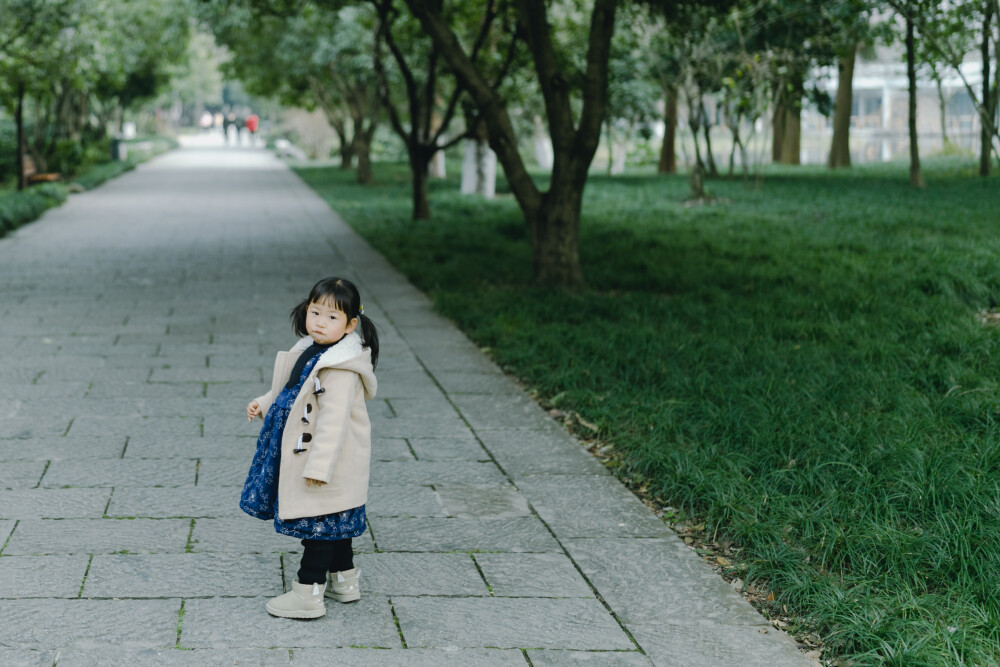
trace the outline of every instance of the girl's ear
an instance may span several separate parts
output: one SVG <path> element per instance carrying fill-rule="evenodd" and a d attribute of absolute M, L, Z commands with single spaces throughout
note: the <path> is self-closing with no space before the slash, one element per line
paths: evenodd
<path fill-rule="evenodd" d="M 352 333 L 357 327 L 359 323 L 359 318 L 353 318 L 349 323 L 345 330 L 345 334 Z"/>

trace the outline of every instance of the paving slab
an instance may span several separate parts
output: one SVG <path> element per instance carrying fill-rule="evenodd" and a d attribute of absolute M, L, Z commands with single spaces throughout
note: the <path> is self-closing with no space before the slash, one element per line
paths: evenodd
<path fill-rule="evenodd" d="M 184 648 L 364 647 L 377 648 L 401 648 L 402 644 L 393 617 L 388 598 L 372 593 L 349 605 L 329 603 L 326 616 L 308 622 L 294 621 L 272 617 L 265 610 L 268 597 L 246 598 L 217 598 L 186 600 L 179 645 Z"/>
<path fill-rule="evenodd" d="M 422 461 L 489 461 L 489 454 L 483 447 L 479 441 L 471 435 L 464 438 L 407 438 L 406 440 L 417 458 Z"/>
<path fill-rule="evenodd" d="M 373 524 L 373 536 L 380 551 L 437 552 L 561 552 L 562 548 L 541 521 L 534 517 L 520 517 L 508 519 L 466 519 L 455 518 L 382 518 Z"/>
<path fill-rule="evenodd" d="M 0 598 L 74 598 L 78 597 L 89 564 L 89 556 L 81 554 L 77 556 L 17 556 L 0 559 Z"/>
<path fill-rule="evenodd" d="M 595 597 L 593 590 L 568 557 L 561 553 L 544 553 L 540 554 L 480 553 L 473 556 L 493 594 L 498 597 Z"/>
<path fill-rule="evenodd" d="M 0 664 L 11 667 L 50 667 L 55 663 L 57 652 L 53 651 L 24 649 L 24 650 L 2 648 L 0 651 Z"/>
<path fill-rule="evenodd" d="M 0 460 L 6 461 L 29 460 L 39 460 L 43 461 L 60 460 L 109 459 L 120 458 L 125 448 L 127 440 L 126 435 L 109 435 L 105 437 L 84 438 L 78 437 L 62 437 L 15 440 L 0 440 Z"/>
<path fill-rule="evenodd" d="M 97 438 L 121 435 L 132 437 L 153 436 L 166 433 L 187 437 L 200 437 L 202 433 L 202 419 L 182 417 L 94 417 L 87 414 L 74 419 L 67 435 L 76 438 Z"/>
<path fill-rule="evenodd" d="M 494 486 L 504 485 L 508 483 L 500 470 L 491 462 L 465 461 L 418 461 L 408 462 L 386 461 L 372 467 L 370 482 L 372 485 L 417 484 L 473 485 Z"/>
<path fill-rule="evenodd" d="M 460 394 L 521 394 L 522 390 L 515 381 L 500 373 L 474 373 L 460 370 L 458 371 L 445 371 L 435 372 L 435 378 L 449 395 Z"/>
<path fill-rule="evenodd" d="M 804 667 L 815 663 L 804 657 L 789 638 L 772 627 L 756 626 L 707 627 L 663 625 L 629 624 L 629 628 L 637 642 L 656 665 L 739 665 L 743 667 Z"/>
<path fill-rule="evenodd" d="M 63 518 L 98 518 L 103 516 L 111 493 L 111 489 L 30 489 L 26 490 L 0 490 L 0 518 L 16 519 Z"/>
<path fill-rule="evenodd" d="M 36 487 L 39 483 L 48 463 L 44 461 L 7 461 L 0 468 L 0 489 L 23 489 Z"/>
<path fill-rule="evenodd" d="M 113 646 L 127 648 L 168 647 L 176 644 L 180 600 L 99 600 L 24 599 L 20 600 L 4 600 L 0 607 L 0 645 L 21 649 L 43 649 L 76 647 L 91 649 Z"/>
<path fill-rule="evenodd" d="M 256 435 L 192 437 L 167 434 L 162 435 L 129 437 L 127 448 L 124 448 L 124 458 L 168 458 L 201 459 L 228 458 L 245 461 L 248 470 L 256 447 Z"/>
<path fill-rule="evenodd" d="M 603 667 L 649 667 L 654 664 L 649 657 L 638 651 L 582 651 L 560 650 L 543 650 L 539 649 L 526 651 L 531 663 L 534 667 L 562 667 L 568 665 L 599 665 Z M 662 663 L 669 665 L 698 664 L 698 661 L 691 663 Z"/>
<path fill-rule="evenodd" d="M 0 520 L 0 550 L 6 544 L 11 533 L 17 523 L 15 520 Z"/>
<path fill-rule="evenodd" d="M 124 551 L 130 553 L 183 553 L 186 549 L 191 523 L 190 519 L 136 519 L 132 520 L 103 518 L 99 519 L 45 519 L 19 522 L 3 551 L 3 555 L 89 554 L 116 553 Z"/>
<path fill-rule="evenodd" d="M 295 667 L 326 667 L 333 665 L 352 667 L 522 667 L 527 664 L 521 651 L 517 650 L 487 649 L 400 649 L 394 650 L 346 648 L 342 649 L 293 649 L 293 659 Z"/>
<path fill-rule="evenodd" d="M 721 578 L 716 575 L 688 548 L 675 535 L 664 539 L 578 539 L 564 541 L 569 553 L 602 596 L 629 626 L 646 622 L 653 617 L 668 625 L 694 625 L 702 628 L 744 626 L 772 626 Z"/>
<path fill-rule="evenodd" d="M 289 667 L 292 663 L 289 649 L 181 649 L 175 648 L 130 650 L 108 647 L 103 649 L 88 650 L 72 649 L 62 651 L 59 655 L 58 667 L 132 667 L 152 665 L 159 667 L 187 667 L 194 665 L 201 667 L 230 667 L 237 665 L 244 667 Z M 45 667 L 51 667 L 51 662 Z"/>
<path fill-rule="evenodd" d="M 41 488 L 88 487 L 171 487 L 194 486 L 197 466 L 196 461 L 179 459 L 123 459 L 115 460 L 57 461 L 52 462 L 41 481 Z"/>
<path fill-rule="evenodd" d="M 239 507 L 240 493 L 241 489 L 237 487 L 196 486 L 191 488 L 178 489 L 164 488 L 115 488 L 108 511 L 108 516 L 126 518 L 133 517 L 137 518 L 214 517 L 236 516 L 244 513 Z"/>
<path fill-rule="evenodd" d="M 241 490 L 248 476 L 250 462 L 244 457 L 237 458 L 201 458 L 196 465 L 198 486 L 231 487 L 239 487 Z M 252 457 L 253 450 L 244 452 Z"/>
<path fill-rule="evenodd" d="M 69 428 L 72 420 L 56 416 L 47 420 L 34 417 L 12 417 L 0 419 L 0 440 L 27 440 L 35 438 L 51 438 L 63 436 Z"/>
<path fill-rule="evenodd" d="M 511 486 L 490 487 L 482 486 L 469 486 L 435 485 L 435 490 L 446 513 L 450 516 L 464 518 L 489 518 L 500 519 L 524 516 L 530 516 L 531 512 L 524 496 Z"/>
<path fill-rule="evenodd" d="M 406 439 L 402 438 L 383 438 L 373 437 L 372 446 L 372 461 L 411 461 L 415 460 L 412 448 Z"/>
<path fill-rule="evenodd" d="M 476 431 L 485 448 L 503 469 L 516 480 L 525 476 L 548 474 L 578 475 L 583 474 L 607 475 L 608 471 L 584 449 L 583 445 L 564 432 L 549 429 L 539 430 L 505 428 Z"/>
<path fill-rule="evenodd" d="M 431 486 L 410 485 L 388 486 L 372 484 L 369 488 L 368 500 L 366 504 L 366 508 L 368 515 L 374 518 L 385 517 L 443 517 L 449 514 L 443 506 L 438 493 Z"/>
<path fill-rule="evenodd" d="M 634 495 L 613 478 L 606 475 L 553 475 L 518 478 L 518 489 L 553 530 L 561 537 L 616 537 L 620 536 L 653 537 L 672 535 L 671 531 Z"/>
<path fill-rule="evenodd" d="M 552 420 L 539 405 L 526 394 L 503 393 L 505 394 L 456 394 L 450 397 L 464 419 L 477 431 L 495 428 L 533 428 L 546 426 Z"/>
<path fill-rule="evenodd" d="M 399 619 L 400 629 L 409 647 L 435 647 L 444 646 L 512 648 L 540 647 L 590 649 L 632 649 L 635 645 L 597 599 L 491 598 L 422 598 L 393 596 L 393 605 Z"/>
<path fill-rule="evenodd" d="M 383 437 L 428 437 L 437 438 L 460 437 L 468 436 L 470 432 L 469 428 L 463 420 L 456 416 L 440 417 L 436 415 L 426 415 L 418 417 L 379 419 L 373 420 L 373 427 L 377 427 Z"/>
<path fill-rule="evenodd" d="M 278 595 L 282 593 L 280 580 L 281 566 L 280 558 L 274 554 L 221 554 L 98 555 L 93 557 L 81 597 L 94 598 L 147 598 Z"/>
<path fill-rule="evenodd" d="M 360 554 L 354 558 L 354 565 L 362 570 L 362 590 L 392 595 L 431 596 L 488 596 L 489 592 L 472 558 L 466 554 L 401 553 Z"/>

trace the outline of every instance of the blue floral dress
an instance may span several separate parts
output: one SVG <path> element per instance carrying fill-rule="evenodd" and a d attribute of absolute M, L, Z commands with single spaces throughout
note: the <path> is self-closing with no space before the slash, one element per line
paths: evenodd
<path fill-rule="evenodd" d="M 296 385 L 282 390 L 274 400 L 266 415 L 257 443 L 256 451 L 241 495 L 240 506 L 242 510 L 254 517 L 265 520 L 273 518 L 275 530 L 279 533 L 302 539 L 321 540 L 340 540 L 359 536 L 366 530 L 366 514 L 364 506 L 326 515 L 288 520 L 280 520 L 278 513 L 278 481 L 280 464 L 282 435 L 291 407 L 299 393 L 305 380 L 309 375 L 322 353 L 318 353 L 307 362 Z"/>

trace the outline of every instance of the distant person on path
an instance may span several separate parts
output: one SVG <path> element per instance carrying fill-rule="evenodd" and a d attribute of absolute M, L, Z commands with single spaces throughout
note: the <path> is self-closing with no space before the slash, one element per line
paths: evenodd
<path fill-rule="evenodd" d="M 223 133 L 226 144 L 230 143 L 230 127 L 234 127 L 236 118 L 234 113 L 231 112 L 224 117 L 222 126 L 223 130 Z"/>
<path fill-rule="evenodd" d="M 254 518 L 273 519 L 276 532 L 301 539 L 304 550 L 297 576 L 290 591 L 269 601 L 265 607 L 271 615 L 288 618 L 317 618 L 326 614 L 324 596 L 346 604 L 360 599 L 359 570 L 353 566 L 352 539 L 365 532 L 370 456 L 370 424 L 365 402 L 375 396 L 379 342 L 374 324 L 364 314 L 357 286 L 346 280 L 334 277 L 320 280 L 290 314 L 294 331 L 303 338 L 288 352 L 278 352 L 270 391 L 247 404 L 247 418 L 264 417 L 257 447 L 241 496 L 240 507 Z"/>

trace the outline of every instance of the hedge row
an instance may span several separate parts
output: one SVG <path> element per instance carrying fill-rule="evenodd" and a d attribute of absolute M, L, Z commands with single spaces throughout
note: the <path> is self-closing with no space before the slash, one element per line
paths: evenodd
<path fill-rule="evenodd" d="M 48 209 L 60 205 L 67 199 L 68 189 L 65 185 L 54 183 L 45 183 L 30 188 L 22 192 L 12 191 L 5 193 L 0 191 L 0 237 L 39 217 Z"/>
<path fill-rule="evenodd" d="M 107 181 L 135 168 L 138 164 L 129 159 L 124 161 L 110 162 L 95 166 L 79 176 L 73 179 L 72 183 L 80 186 L 86 190 L 92 189 Z"/>

